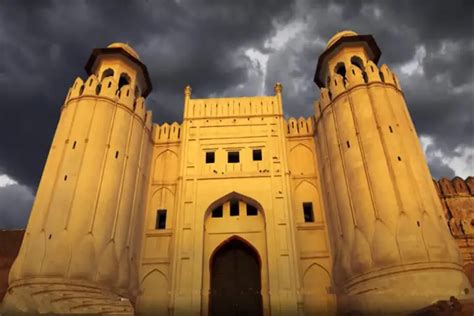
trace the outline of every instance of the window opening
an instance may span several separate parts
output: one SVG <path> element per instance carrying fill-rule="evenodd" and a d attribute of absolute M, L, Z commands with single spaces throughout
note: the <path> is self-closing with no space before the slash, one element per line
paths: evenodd
<path fill-rule="evenodd" d="M 120 89 L 124 86 L 130 84 L 131 80 L 128 74 L 124 73 L 123 72 L 120 76 L 118 87 L 118 89 Z"/>
<path fill-rule="evenodd" d="M 106 69 L 102 74 L 102 76 L 101 80 L 102 80 L 107 77 L 112 77 L 114 75 L 114 71 L 113 70 L 109 68 L 110 69 Z"/>
<path fill-rule="evenodd" d="M 346 74 L 346 69 L 344 63 L 340 62 L 342 63 L 338 63 L 335 68 L 335 72 L 340 75 L 344 78 L 345 78 Z"/>
<path fill-rule="evenodd" d="M 231 200 L 230 203 L 230 216 L 239 216 L 239 201 L 237 200 Z"/>
<path fill-rule="evenodd" d="M 228 163 L 239 163 L 240 161 L 239 156 L 239 152 L 237 151 L 235 152 L 228 152 Z"/>
<path fill-rule="evenodd" d="M 257 208 L 249 204 L 246 205 L 247 216 L 255 216 L 259 213 L 258 212 Z"/>
<path fill-rule="evenodd" d="M 254 149 L 253 152 L 253 160 L 256 161 L 261 161 L 262 159 L 262 150 L 260 149 Z"/>
<path fill-rule="evenodd" d="M 313 207 L 312 202 L 303 202 L 303 206 L 304 218 L 305 222 L 314 222 L 314 218 Z"/>
<path fill-rule="evenodd" d="M 205 159 L 206 164 L 214 163 L 215 161 L 215 152 L 206 152 Z"/>
<path fill-rule="evenodd" d="M 214 218 L 219 218 L 223 217 L 223 206 L 221 205 L 217 207 L 212 210 L 212 212 L 211 216 Z"/>
<path fill-rule="evenodd" d="M 157 214 L 156 219 L 155 229 L 164 229 L 166 228 L 166 224 L 167 210 L 165 209 L 159 209 L 161 210 L 157 210 Z"/>
<path fill-rule="evenodd" d="M 357 56 L 353 56 L 352 58 L 351 56 L 351 64 L 357 66 L 362 72 L 363 70 L 363 63 L 361 58 Z"/>

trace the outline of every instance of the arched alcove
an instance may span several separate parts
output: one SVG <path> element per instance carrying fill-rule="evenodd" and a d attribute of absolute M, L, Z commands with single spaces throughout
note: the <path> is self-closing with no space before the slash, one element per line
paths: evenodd
<path fill-rule="evenodd" d="M 305 315 L 330 315 L 333 304 L 333 300 L 332 295 L 329 294 L 329 290 L 331 286 L 331 279 L 329 274 L 325 268 L 313 262 L 305 271 L 303 277 L 303 291 L 304 309 Z"/>
<path fill-rule="evenodd" d="M 344 78 L 346 77 L 346 68 L 344 63 L 342 62 L 338 62 L 340 63 L 337 63 L 334 69 L 334 72 L 340 75 Z"/>
<path fill-rule="evenodd" d="M 260 285 L 261 289 L 261 307 L 266 310 L 269 303 L 268 288 L 267 239 L 266 241 L 265 219 L 264 210 L 261 204 L 253 198 L 237 192 L 231 192 L 210 203 L 207 209 L 204 213 L 204 240 L 202 286 L 203 299 L 202 314 L 206 315 L 210 312 L 211 284 L 213 276 L 213 272 L 212 265 L 214 264 L 216 256 L 224 250 L 237 247 L 238 252 L 243 249 L 247 249 L 247 253 L 253 253 L 258 263 Z M 242 267 L 235 267 L 235 269 L 245 269 L 245 261 Z"/>
<path fill-rule="evenodd" d="M 152 269 L 142 280 L 140 286 L 141 296 L 140 294 L 137 308 L 139 315 L 168 315 L 169 296 L 168 289 L 169 285 L 166 276 L 162 272 L 157 269 Z"/>
<path fill-rule="evenodd" d="M 303 175 L 314 174 L 315 172 L 316 165 L 313 152 L 309 147 L 302 143 L 301 143 L 291 148 L 289 158 L 290 169 L 293 175 Z"/>
<path fill-rule="evenodd" d="M 173 181 L 177 178 L 178 164 L 178 157 L 176 153 L 170 150 L 165 150 L 159 154 L 155 159 L 154 167 L 153 180 L 160 182 L 166 182 Z"/>
<path fill-rule="evenodd" d="M 121 89 L 122 87 L 131 83 L 131 79 L 129 75 L 126 73 L 121 73 L 120 76 L 119 80 L 118 89 Z"/>
<path fill-rule="evenodd" d="M 102 72 L 102 75 L 100 80 L 102 81 L 104 79 L 108 77 L 113 77 L 114 75 L 114 70 L 110 68 L 108 68 Z"/>

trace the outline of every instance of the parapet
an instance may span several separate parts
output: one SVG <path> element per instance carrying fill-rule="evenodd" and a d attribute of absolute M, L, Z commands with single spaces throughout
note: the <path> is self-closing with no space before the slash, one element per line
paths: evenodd
<path fill-rule="evenodd" d="M 161 126 L 157 124 L 153 124 L 153 134 L 152 138 L 154 143 L 164 143 L 177 142 L 181 141 L 181 127 L 179 123 L 173 122 L 171 125 L 167 123 L 163 123 Z"/>
<path fill-rule="evenodd" d="M 464 196 L 474 196 L 474 178 L 471 176 L 464 180 L 459 177 L 454 177 L 453 179 L 449 180 L 445 178 L 441 178 L 439 181 L 433 180 L 438 193 L 441 198 L 448 198 Z"/>
<path fill-rule="evenodd" d="M 297 120 L 296 118 L 290 117 L 287 121 L 285 120 L 286 133 L 287 137 L 300 136 L 310 136 L 314 135 L 314 122 L 312 117 L 307 118 L 301 117 Z"/>
<path fill-rule="evenodd" d="M 338 98 L 339 96 L 356 88 L 375 84 L 382 85 L 393 88 L 401 92 L 399 81 L 395 74 L 391 71 L 389 67 L 385 64 L 378 68 L 376 64 L 369 60 L 362 69 L 355 65 L 351 65 L 344 76 L 336 74 L 329 78 L 327 83 L 327 87 L 320 87 L 320 95 L 319 106 L 315 111 L 317 120 L 320 117 L 328 105 Z"/>
<path fill-rule="evenodd" d="M 91 74 L 85 82 L 79 77 L 76 78 L 73 85 L 70 89 L 64 103 L 64 107 L 67 107 L 69 103 L 76 101 L 80 98 L 84 97 L 101 98 L 125 108 L 136 115 L 147 127 L 150 132 L 152 127 L 151 118 L 151 112 L 147 113 L 146 107 L 144 103 L 145 101 L 143 97 L 135 95 L 134 91 L 130 85 L 123 85 L 120 89 L 114 77 L 107 77 L 100 81 L 95 74 Z"/>
<path fill-rule="evenodd" d="M 217 98 L 197 99 L 189 99 L 189 103 L 185 115 L 185 119 L 200 118 L 211 118 L 234 117 L 243 117 L 269 115 L 281 115 L 282 111 L 277 96 L 256 96 L 254 97 Z"/>

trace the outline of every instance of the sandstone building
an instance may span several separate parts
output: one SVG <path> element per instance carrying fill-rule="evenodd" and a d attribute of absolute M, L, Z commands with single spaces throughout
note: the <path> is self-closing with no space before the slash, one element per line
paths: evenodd
<path fill-rule="evenodd" d="M 397 78 L 386 65 L 376 66 L 381 53 L 372 36 L 343 31 L 332 37 L 318 61 L 315 80 L 321 91 L 320 99 L 314 103 L 314 117 L 296 119 L 283 117 L 282 86 L 276 83 L 273 96 L 194 99 L 190 86 L 184 89 L 183 123 L 155 125 L 143 102 L 152 89 L 148 73 L 137 53 L 128 45 L 118 42 L 93 52 L 86 66 L 89 77 L 84 81 L 78 77 L 67 94 L 19 254 L 9 273 L 9 288 L 4 301 L 4 311 L 71 313 L 107 313 L 173 315 L 287 315 L 306 314 L 410 312 L 451 296 L 463 299 L 472 297 L 472 288 L 463 269 L 460 252 L 445 223 L 443 208 L 432 180 Z"/>

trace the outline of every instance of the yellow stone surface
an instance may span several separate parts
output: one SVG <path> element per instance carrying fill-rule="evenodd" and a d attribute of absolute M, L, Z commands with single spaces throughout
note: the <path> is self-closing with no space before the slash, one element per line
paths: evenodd
<path fill-rule="evenodd" d="M 19 254 L 10 272 L 8 292 L 3 307 L 5 311 L 71 313 L 94 313 L 207 315 L 210 307 L 211 265 L 215 253 L 230 240 L 241 240 L 257 254 L 260 266 L 261 297 L 264 315 L 329 314 L 352 311 L 365 313 L 410 312 L 452 295 L 462 299 L 471 297 L 472 289 L 463 270 L 459 251 L 444 222 L 443 209 L 437 194 L 396 76 L 385 64 L 379 67 L 368 58 L 367 45 L 342 45 L 326 59 L 326 86 L 321 88 L 321 98 L 314 103 L 315 115 L 308 118 L 284 118 L 282 100 L 283 87 L 276 83 L 274 96 L 193 99 L 191 86 L 184 89 L 183 123 L 155 125 L 141 95 L 145 82 L 141 69 L 124 55 L 114 54 L 100 56 L 87 80 L 77 78 L 66 98 Z M 108 48 L 121 48 L 137 59 L 138 55 L 128 44 L 114 43 Z M 328 47 L 343 36 L 355 36 L 353 31 L 342 31 L 328 41 Z M 232 201 L 238 201 L 239 215 L 231 215 Z M 239 153 L 239 162 L 228 162 L 229 153 Z M 304 212 L 303 203 L 312 204 L 312 214 Z M 257 210 L 251 217 L 245 212 L 249 206 Z M 221 207 L 222 217 L 212 216 L 214 210 Z M 213 153 L 215 159 L 206 161 L 206 153 Z M 255 159 L 254 151 L 261 151 L 261 159 Z"/>

